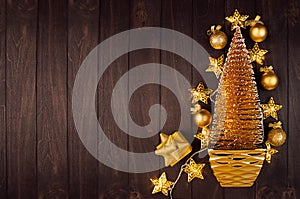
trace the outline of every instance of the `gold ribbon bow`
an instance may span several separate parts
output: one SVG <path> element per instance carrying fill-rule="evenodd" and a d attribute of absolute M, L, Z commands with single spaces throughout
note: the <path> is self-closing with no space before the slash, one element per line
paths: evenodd
<path fill-rule="evenodd" d="M 209 36 L 213 34 L 214 32 L 218 31 L 223 27 L 220 25 L 216 25 L 218 26 L 213 25 L 213 27 L 212 25 L 210 30 L 207 30 L 207 35 Z"/>
<path fill-rule="evenodd" d="M 261 21 L 260 20 L 261 17 L 258 15 L 257 15 L 254 20 L 248 20 L 245 22 L 245 26 L 251 26 L 251 27 L 257 24 L 258 23 L 263 25 L 264 23 Z"/>
<path fill-rule="evenodd" d="M 263 67 L 260 67 L 260 72 L 268 73 L 269 72 L 274 72 L 273 67 L 271 66 L 267 66 Z"/>

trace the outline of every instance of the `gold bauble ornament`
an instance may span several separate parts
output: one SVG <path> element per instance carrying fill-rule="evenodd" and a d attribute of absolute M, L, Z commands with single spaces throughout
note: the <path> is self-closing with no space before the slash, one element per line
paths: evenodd
<path fill-rule="evenodd" d="M 226 35 L 223 31 L 216 30 L 210 37 L 210 44 L 213 48 L 218 50 L 222 49 L 226 46 L 228 39 Z"/>
<path fill-rule="evenodd" d="M 194 115 L 194 121 L 197 126 L 201 128 L 207 127 L 207 126 L 211 124 L 212 118 L 212 116 L 210 112 L 205 109 L 201 109 L 199 112 Z"/>
<path fill-rule="evenodd" d="M 207 34 L 210 35 L 210 40 L 209 38 L 210 44 L 213 48 L 218 50 L 223 49 L 226 45 L 228 40 L 227 36 L 224 32 L 220 30 L 222 26 L 218 25 L 215 27 L 216 26 L 211 26 L 211 29 L 207 31 Z"/>
<path fill-rule="evenodd" d="M 281 128 L 277 128 L 270 130 L 268 134 L 268 142 L 272 145 L 276 147 L 280 146 L 284 144 L 286 140 L 286 135 L 285 131 Z"/>
<path fill-rule="evenodd" d="M 279 79 L 277 75 L 276 76 L 275 72 L 266 72 L 268 73 L 264 73 L 261 78 L 261 84 L 264 89 L 269 90 L 273 90 L 277 87 L 279 83 Z"/>
<path fill-rule="evenodd" d="M 268 30 L 267 29 L 265 25 L 264 27 L 264 25 L 260 23 L 256 23 L 255 25 L 250 28 L 250 33 L 249 31 L 250 37 L 251 39 L 256 42 L 261 42 L 265 40 L 268 34 Z"/>

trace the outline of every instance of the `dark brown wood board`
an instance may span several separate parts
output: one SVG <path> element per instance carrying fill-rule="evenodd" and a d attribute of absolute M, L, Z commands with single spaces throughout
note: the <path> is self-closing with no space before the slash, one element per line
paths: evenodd
<path fill-rule="evenodd" d="M 36 198 L 38 194 L 38 188 L 36 179 L 37 175 L 37 144 L 36 139 L 37 133 L 37 129 L 36 125 L 37 121 L 36 106 L 37 102 L 36 99 L 37 95 L 36 91 L 37 39 L 37 18 L 38 6 L 37 1 L 24 1 L 18 2 L 12 1 L 7 1 L 6 22 L 6 102 L 6 115 L 7 137 L 7 195 L 10 198 Z"/>
<path fill-rule="evenodd" d="M 98 161 L 86 150 L 79 137 L 73 120 L 72 111 L 72 99 L 73 87 L 76 75 L 83 61 L 89 53 L 99 42 L 99 1 L 95 0 L 96 1 L 69 1 L 68 18 L 68 97 L 68 145 L 69 167 L 69 177 L 70 191 L 69 198 L 97 198 L 98 192 Z M 82 104 L 81 110 L 86 109 L 85 104 Z"/>
<path fill-rule="evenodd" d="M 209 56 L 216 58 L 220 56 L 226 52 L 223 50 L 216 50 L 211 47 L 209 41 L 209 37 L 207 34 L 207 30 L 210 30 L 210 27 L 214 25 L 221 25 L 223 32 L 225 28 L 224 25 L 224 19 L 225 11 L 224 7 L 225 5 L 225 1 L 219 1 L 202 0 L 198 1 L 193 1 L 193 39 L 197 41 L 200 45 L 204 47 L 206 51 L 211 55 Z M 205 162 L 206 164 L 204 168 L 204 180 L 195 180 L 192 184 L 192 198 L 202 197 L 205 198 L 223 198 L 223 194 L 224 190 L 220 186 L 215 177 L 212 170 L 209 169 L 210 165 L 207 155 L 199 160 L 201 162 Z M 203 77 L 201 77 L 207 74 L 199 74 L 193 67 L 192 74 L 192 83 L 193 87 L 197 86 L 199 82 L 204 82 Z M 201 103 L 202 107 L 208 110 L 211 110 L 211 103 L 207 104 Z M 199 149 L 200 142 L 196 138 L 195 142 L 198 149 Z M 203 65 L 205 63 L 198 63 L 199 65 Z M 211 18 L 215 20 L 207 20 Z M 217 78 L 214 80 L 217 81 Z"/>
<path fill-rule="evenodd" d="M 130 99 L 129 104 L 130 116 L 134 122 L 141 126 L 144 126 L 150 123 L 149 112 L 150 107 L 155 104 L 160 104 L 160 87 L 156 84 L 149 84 L 137 89 L 132 96 L 128 96 Z M 161 0 L 146 1 L 142 0 L 130 0 L 130 28 L 153 27 L 160 27 L 161 23 L 161 15 L 156 12 L 161 9 Z M 138 173 L 133 173 L 129 174 L 129 189 L 130 195 L 127 197 L 138 198 L 149 198 L 152 191 L 152 185 L 150 178 L 159 177 L 159 171 L 152 171 L 154 172 Z M 146 49 L 142 50 L 137 50 L 129 53 L 129 71 L 140 65 L 150 63 L 160 63 L 160 51 L 157 49 Z M 136 153 L 149 152 L 153 151 L 159 142 L 159 136 L 151 136 L 143 139 L 131 136 L 129 136 L 128 144 L 129 150 Z M 136 76 L 129 72 L 130 81 L 129 82 L 128 89 L 136 89 L 134 82 L 143 81 L 144 75 Z M 147 75 L 151 81 L 160 80 L 160 70 L 155 68 L 151 70 L 152 74 L 151 75 Z M 151 162 L 145 163 L 135 161 L 132 167 L 136 167 L 142 164 L 152 164 Z M 152 119 L 160 120 L 160 116 L 158 111 Z M 160 38 L 156 38 L 150 42 L 156 43 L 160 43 Z M 128 130 L 129 132 L 133 131 L 130 124 Z M 145 128 L 145 132 L 140 133 L 150 133 Z M 159 123 L 157 123 L 157 128 L 159 128 Z M 132 45 L 131 41 L 128 45 Z"/>
<path fill-rule="evenodd" d="M 170 135 L 171 134 L 178 130 L 181 119 L 181 110 L 182 102 L 181 98 L 186 90 L 181 90 L 179 89 L 181 84 L 176 80 L 180 80 L 180 77 L 175 72 L 179 72 L 190 84 L 192 80 L 191 73 L 191 64 L 181 57 L 173 53 L 165 51 L 161 51 L 161 63 L 168 66 L 172 67 L 172 72 L 169 74 L 170 80 L 174 81 L 175 86 L 177 81 L 178 83 L 177 87 L 180 91 L 178 97 L 168 89 L 170 88 L 162 87 L 161 92 L 161 103 L 165 108 L 168 115 L 167 120 L 162 131 Z M 187 1 L 182 1 L 178 0 L 174 1 L 168 0 L 162 0 L 162 17 L 161 15 L 162 23 L 162 27 L 178 31 L 192 37 L 192 31 L 193 27 L 192 24 L 193 14 L 192 5 L 193 5 L 191 0 Z M 192 198 L 192 191 L 191 187 L 187 181 L 187 176 L 184 172 L 173 192 L 174 199 L 175 198 L 181 199 L 186 198 Z M 186 159 L 177 164 L 173 167 L 169 167 L 161 170 L 160 174 L 164 171 L 166 172 L 169 179 L 173 181 L 176 179 L 177 175 L 180 170 L 180 165 L 183 164 Z M 173 46 L 173 50 L 176 49 L 176 45 L 185 45 L 179 42 L 185 42 L 173 40 L 172 42 Z M 191 59 L 192 53 L 192 48 L 184 50 L 188 51 Z M 193 132 L 180 132 L 184 134 L 193 134 Z M 188 129 L 192 129 L 191 125 Z"/>
<path fill-rule="evenodd" d="M 286 169 L 288 180 L 287 187 L 283 193 L 283 196 L 287 198 L 298 198 L 300 195 L 300 182 L 299 173 L 300 161 L 298 153 L 299 153 L 300 147 L 298 143 L 300 138 L 299 137 L 299 132 L 300 128 L 298 120 L 299 114 L 299 97 L 300 91 L 299 87 L 300 77 L 299 64 L 300 62 L 298 54 L 299 51 L 300 41 L 298 37 L 300 29 L 299 26 L 299 22 L 300 2 L 297 0 L 289 0 L 286 8 L 287 12 L 285 13 L 288 18 L 287 19 L 288 32 L 287 37 L 287 48 L 288 62 L 286 67 L 287 69 L 287 78 L 288 100 L 286 105 L 287 111 L 287 121 L 285 131 L 286 129 L 288 141 L 287 144 L 288 148 L 287 155 L 288 164 Z"/>
<path fill-rule="evenodd" d="M 67 59 L 67 11 L 68 4 L 66 0 L 55 0 L 51 1 L 39 1 L 38 23 L 37 64 L 37 147 L 38 197 L 41 198 L 66 198 L 69 196 L 68 187 L 68 157 L 67 152 L 68 148 L 67 109 L 68 104 L 67 99 L 67 74 L 68 70 Z"/>
<path fill-rule="evenodd" d="M 99 122 L 104 131 L 112 143 L 111 147 L 119 147 L 127 151 L 128 151 L 128 135 L 119 128 L 115 122 L 111 110 L 111 96 L 116 83 L 121 77 L 124 74 L 128 71 L 128 54 L 125 54 L 114 61 L 107 69 L 102 76 L 99 82 L 97 95 L 98 97 L 98 112 Z M 100 8 L 100 42 L 101 42 L 113 35 L 129 29 L 130 22 L 129 11 L 130 2 L 127 0 L 123 1 L 114 0 L 110 1 L 101 1 Z M 108 167 L 101 163 L 98 163 L 98 197 L 106 199 L 113 198 L 128 198 L 128 183 L 129 185 L 128 173 L 115 170 Z M 114 158 L 116 154 L 113 154 L 109 148 L 101 148 L 98 153 L 106 154 L 106 157 L 109 161 Z M 119 103 L 117 108 L 121 108 L 126 107 L 125 100 L 123 100 Z M 128 88 L 128 84 L 122 85 L 122 89 L 126 95 L 127 94 Z M 116 44 L 117 43 L 110 43 L 108 52 L 112 51 Z M 124 114 L 124 124 L 127 120 L 127 116 Z M 101 57 L 99 57 L 99 64 L 101 64 Z M 123 159 L 127 159 L 127 157 L 119 157 Z M 112 56 L 110 52 L 108 56 Z M 100 138 L 98 142 L 101 142 Z"/>
<path fill-rule="evenodd" d="M 266 41 L 260 43 L 260 47 L 270 51 L 266 56 L 265 65 L 272 65 L 280 80 L 280 86 L 273 91 L 266 91 L 258 84 L 261 102 L 266 103 L 272 95 L 276 103 L 284 105 L 279 112 L 279 118 L 287 135 L 287 141 L 272 158 L 271 164 L 265 164 L 254 186 L 250 188 L 221 188 L 209 167 L 208 158 L 195 158 L 196 162 L 205 162 L 204 173 L 204 180 L 194 179 L 191 183 L 187 183 L 187 176 L 184 172 L 173 193 L 174 199 L 253 199 L 295 199 L 300 196 L 300 161 L 298 156 L 299 146 L 299 90 L 300 77 L 299 61 L 300 31 L 299 26 L 300 0 L 258 0 L 254 1 L 236 0 L 102 0 L 52 0 L 46 1 L 26 0 L 0 0 L 0 198 L 31 198 L 134 199 L 158 199 L 169 198 L 160 193 L 152 196 L 153 185 L 149 179 L 157 177 L 165 170 L 169 180 L 174 181 L 182 164 L 186 158 L 174 166 L 143 173 L 132 173 L 116 170 L 99 161 L 89 153 L 79 138 L 74 122 L 72 108 L 73 85 L 80 66 L 92 49 L 105 40 L 116 34 L 135 28 L 140 29 L 144 27 L 162 27 L 178 31 L 191 37 L 207 50 L 210 56 L 217 57 L 227 50 L 214 50 L 209 43 L 209 37 L 206 32 L 213 25 L 221 24 L 229 37 L 228 48 L 233 34 L 224 18 L 232 14 L 236 8 L 243 14 L 249 14 L 252 19 L 258 14 L 269 30 L 269 35 Z M 166 87 L 156 84 L 148 84 L 139 88 L 129 97 L 129 92 L 135 85 L 131 83 L 143 77 L 129 76 L 128 83 L 121 85 L 123 95 L 115 108 L 121 110 L 129 110 L 129 114 L 123 116 L 126 128 L 121 129 L 116 122 L 111 109 L 111 98 L 115 87 L 120 78 L 130 70 L 147 63 L 159 63 L 167 65 L 181 74 L 194 86 L 203 80 L 204 74 L 199 74 L 195 68 L 183 58 L 173 53 L 157 49 L 144 49 L 126 53 L 115 60 L 103 74 L 98 83 L 95 107 L 97 111 L 99 124 L 112 144 L 106 148 L 101 148 L 101 138 L 87 137 L 99 146 L 98 154 L 113 162 L 114 158 L 120 159 L 129 165 L 129 153 L 123 156 L 112 152 L 112 147 L 118 147 L 126 151 L 138 153 L 153 151 L 160 142 L 159 133 L 147 138 L 140 138 L 129 135 L 133 130 L 129 124 L 130 120 L 143 127 L 150 122 L 149 111 L 152 105 L 161 104 L 169 115 L 165 124 L 159 124 L 163 132 L 170 135 L 179 128 L 180 116 L 180 96 L 176 96 Z M 242 31 L 248 49 L 253 47 L 254 42 L 250 40 L 248 28 Z M 162 69 L 156 70 L 147 78 L 162 81 Z M 113 56 L 113 51 L 118 44 L 112 42 L 107 50 L 108 57 Z M 253 64 L 258 82 L 261 76 L 258 64 Z M 175 73 L 169 74 L 175 85 L 179 82 Z M 200 141 L 194 140 L 192 144 L 196 148 L 200 148 Z M 159 37 L 148 42 L 165 42 Z M 79 108 L 85 111 L 87 104 L 83 103 Z M 202 105 L 210 110 L 212 104 Z M 162 120 L 162 112 L 155 119 Z M 99 57 L 98 64 L 101 65 L 103 57 Z M 276 120 L 266 119 L 265 124 Z M 183 45 L 178 40 L 173 43 Z M 265 128 L 265 136 L 270 128 Z M 185 49 L 192 53 L 194 49 Z M 139 165 L 137 161 L 130 165 Z"/>
<path fill-rule="evenodd" d="M 6 163 L 7 165 L 6 148 L 7 144 L 6 123 L 6 72 L 6 64 L 5 60 L 6 50 L 6 19 L 5 15 L 6 11 L 6 2 L 3 0 L 4 1 L 0 1 L 0 17 L 1 15 L 0 22 L 0 90 L 2 91 L 0 94 L 0 127 L 1 131 L 0 138 L 0 160 L 1 164 L 0 169 L 0 198 L 6 198 L 7 196 L 6 190 L 7 186 L 7 170 Z"/>
<path fill-rule="evenodd" d="M 256 1 L 256 14 L 261 13 L 262 19 L 268 27 L 269 33 L 267 40 L 260 45 L 262 49 L 266 49 L 270 52 L 266 56 L 265 65 L 272 65 L 279 76 L 280 80 L 280 86 L 273 91 L 267 92 L 261 88 L 259 90 L 262 103 L 267 103 L 272 95 L 276 103 L 283 105 L 283 108 L 278 112 L 279 120 L 283 122 L 283 128 L 287 130 L 288 118 L 287 113 L 288 95 L 288 87 L 287 74 L 288 69 L 287 40 L 287 15 L 283 13 L 287 11 L 287 4 L 284 4 L 280 1 Z M 271 164 L 265 164 L 259 177 L 256 184 L 256 197 L 261 198 L 284 198 L 287 187 L 287 176 L 288 172 L 287 167 L 287 148 L 288 142 L 286 144 L 280 147 L 278 153 L 273 156 Z M 274 122 L 276 121 L 269 118 L 266 122 Z M 266 136 L 269 128 L 266 128 Z M 276 18 L 276 21 L 271 19 Z M 273 176 L 271 178 L 266 176 Z M 278 38 L 282 38 L 279 41 Z"/>

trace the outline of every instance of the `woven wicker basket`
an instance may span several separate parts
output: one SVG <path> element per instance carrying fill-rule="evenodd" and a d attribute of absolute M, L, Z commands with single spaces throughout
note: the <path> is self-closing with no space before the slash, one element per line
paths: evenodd
<path fill-rule="evenodd" d="M 265 149 L 243 150 L 217 150 L 209 149 L 210 163 L 215 176 L 219 182 L 222 187 L 251 187 L 259 174 L 264 162 L 265 158 Z"/>

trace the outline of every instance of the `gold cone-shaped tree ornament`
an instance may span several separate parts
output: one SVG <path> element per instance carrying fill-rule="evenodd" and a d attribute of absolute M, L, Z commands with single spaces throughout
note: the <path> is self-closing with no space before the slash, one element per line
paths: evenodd
<path fill-rule="evenodd" d="M 226 61 L 224 65 L 223 72 L 219 84 L 216 97 L 213 122 L 209 134 L 209 153 L 211 166 L 217 179 L 223 187 L 247 187 L 252 186 L 258 175 L 262 166 L 265 156 L 262 148 L 263 138 L 263 113 L 261 107 L 253 70 L 250 59 L 240 28 L 237 27 L 228 52 Z"/>

